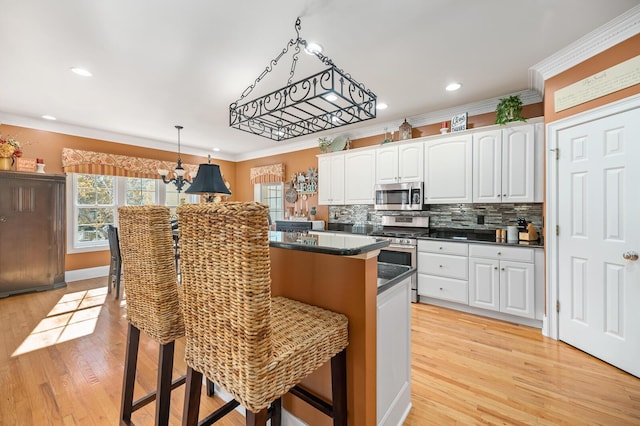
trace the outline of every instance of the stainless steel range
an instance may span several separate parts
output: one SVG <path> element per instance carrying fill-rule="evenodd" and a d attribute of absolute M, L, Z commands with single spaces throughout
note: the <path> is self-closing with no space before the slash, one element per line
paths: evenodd
<path fill-rule="evenodd" d="M 371 235 L 386 239 L 390 241 L 390 245 L 382 249 L 378 257 L 379 262 L 407 265 L 417 269 L 417 238 L 421 236 L 429 236 L 429 217 L 419 216 L 382 216 L 382 230 L 374 231 Z M 419 297 L 417 293 L 417 274 L 414 274 L 411 279 L 412 299 L 414 303 L 419 301 Z"/>

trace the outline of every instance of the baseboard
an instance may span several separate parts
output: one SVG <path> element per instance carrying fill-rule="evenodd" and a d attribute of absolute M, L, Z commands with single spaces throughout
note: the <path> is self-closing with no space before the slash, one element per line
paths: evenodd
<path fill-rule="evenodd" d="M 68 271 L 65 271 L 65 281 L 70 282 L 93 278 L 104 277 L 108 276 L 109 272 L 109 265 L 105 266 L 97 267 Z"/>

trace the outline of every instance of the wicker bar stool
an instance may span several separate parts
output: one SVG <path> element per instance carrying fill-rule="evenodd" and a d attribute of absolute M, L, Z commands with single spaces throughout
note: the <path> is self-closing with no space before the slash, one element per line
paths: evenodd
<path fill-rule="evenodd" d="M 169 208 L 161 206 L 128 206 L 119 208 L 119 232 L 124 275 L 124 284 L 127 302 L 127 315 L 128 327 L 120 421 L 121 426 L 131 424 L 131 413 L 156 399 L 155 425 L 167 425 L 169 420 L 170 398 L 171 390 L 185 382 L 185 375 L 172 382 L 172 375 L 175 340 L 184 336 L 184 324 L 179 302 L 173 240 L 170 224 Z M 135 401 L 133 399 L 140 334 L 141 330 L 160 344 L 158 367 L 157 390 Z"/>
<path fill-rule="evenodd" d="M 347 425 L 346 348 L 348 344 L 348 320 L 346 316 L 282 297 L 272 298 L 270 292 L 270 267 L 268 233 L 268 206 L 253 202 L 226 202 L 179 206 L 178 211 L 180 232 L 183 303 L 186 337 L 187 384 L 182 425 L 198 425 L 200 394 L 202 375 L 217 383 L 236 398 L 200 421 L 200 425 L 211 424 L 242 403 L 247 411 L 246 425 L 265 424 L 269 417 L 272 425 L 281 425 L 281 396 L 289 391 L 334 418 L 334 425 Z M 299 386 L 300 381 L 331 359 L 333 403 L 329 404 Z"/>

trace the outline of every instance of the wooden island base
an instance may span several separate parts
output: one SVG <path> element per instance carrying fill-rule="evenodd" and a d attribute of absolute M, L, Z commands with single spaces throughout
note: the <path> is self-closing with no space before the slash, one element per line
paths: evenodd
<path fill-rule="evenodd" d="M 376 311 L 377 289 L 377 250 L 353 256 L 342 256 L 270 247 L 271 262 L 272 296 L 283 296 L 347 315 L 349 322 L 349 343 L 347 353 L 348 425 L 376 425 Z M 331 419 L 307 405 L 297 398 L 287 395 L 284 399 L 284 408 L 308 424 L 320 426 L 328 426 L 332 424 Z M 304 386 L 331 401 L 330 370 L 328 363 L 302 382 Z"/>

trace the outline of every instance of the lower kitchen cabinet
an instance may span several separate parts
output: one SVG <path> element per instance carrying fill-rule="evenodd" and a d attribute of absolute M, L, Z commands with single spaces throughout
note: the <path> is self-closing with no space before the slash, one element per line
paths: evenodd
<path fill-rule="evenodd" d="M 535 314 L 534 267 L 533 263 L 526 263 L 469 257 L 469 305 L 482 308 L 530 318 L 534 318 Z"/>
<path fill-rule="evenodd" d="M 516 245 L 463 243 L 432 240 L 418 240 L 418 293 L 421 297 L 421 301 L 473 313 L 534 326 L 541 326 L 544 309 L 544 257 L 542 248 L 520 247 Z"/>
<path fill-rule="evenodd" d="M 411 279 L 408 278 L 378 295 L 377 302 L 377 425 L 399 425 L 404 421 L 411 407 L 411 313 L 410 307 L 411 289 Z"/>
<path fill-rule="evenodd" d="M 418 240 L 418 295 L 467 304 L 468 302 L 468 244 L 444 242 L 432 240 Z"/>

